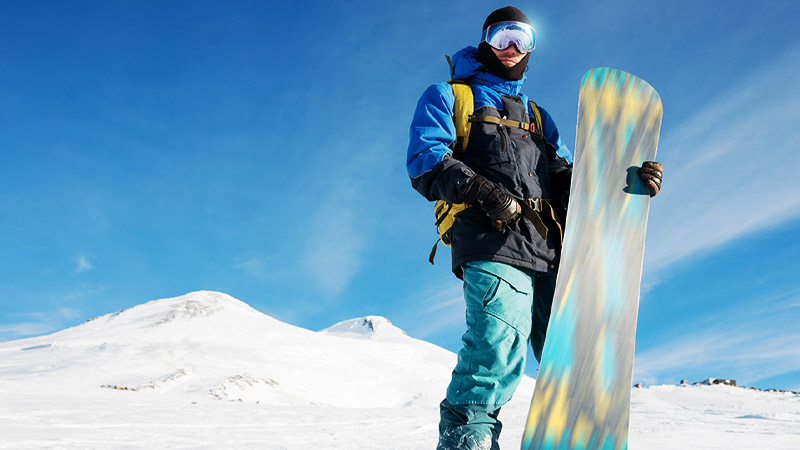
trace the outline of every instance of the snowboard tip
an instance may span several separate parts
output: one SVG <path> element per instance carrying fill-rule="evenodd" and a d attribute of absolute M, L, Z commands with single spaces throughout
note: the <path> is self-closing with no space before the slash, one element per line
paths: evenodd
<path fill-rule="evenodd" d="M 660 94 L 647 81 L 635 75 L 620 69 L 609 67 L 599 67 L 588 70 L 582 77 L 580 87 L 581 91 L 588 89 L 598 90 L 602 87 L 607 87 L 614 84 L 619 90 L 624 86 L 630 86 L 634 88 L 639 96 L 646 95 L 653 97 L 654 101 L 661 103 Z"/>

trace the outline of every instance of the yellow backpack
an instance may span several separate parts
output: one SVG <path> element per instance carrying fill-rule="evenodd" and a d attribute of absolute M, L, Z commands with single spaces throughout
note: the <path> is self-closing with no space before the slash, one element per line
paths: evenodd
<path fill-rule="evenodd" d="M 501 119 L 490 116 L 474 116 L 474 97 L 471 86 L 462 80 L 452 80 L 448 82 L 452 87 L 455 100 L 453 110 L 453 118 L 456 134 L 456 139 L 453 150 L 453 156 L 459 160 L 463 151 L 467 151 L 472 122 L 486 122 L 523 128 L 542 136 L 542 120 L 540 111 L 534 102 L 530 101 L 531 109 L 534 115 L 535 122 L 531 124 L 526 124 L 515 121 Z M 439 238 L 434 245 L 429 256 L 429 262 L 433 264 L 439 240 L 446 246 L 451 247 L 450 234 L 456 215 L 468 207 L 468 204 L 455 204 L 440 200 L 435 203 L 434 209 L 436 220 L 435 224 L 439 234 Z"/>

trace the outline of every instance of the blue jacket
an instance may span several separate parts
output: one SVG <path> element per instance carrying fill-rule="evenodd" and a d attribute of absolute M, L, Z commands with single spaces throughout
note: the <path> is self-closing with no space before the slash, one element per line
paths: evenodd
<path fill-rule="evenodd" d="M 541 106 L 544 139 L 525 130 L 484 123 L 473 123 L 469 146 L 458 159 L 452 157 L 451 146 L 456 137 L 452 116 L 455 99 L 450 85 L 445 82 L 430 86 L 419 100 L 411 126 L 407 160 L 407 168 L 413 187 L 430 201 L 441 200 L 462 204 L 465 187 L 476 172 L 517 198 L 562 198 L 567 196 L 571 173 L 570 154 L 560 137 L 552 118 Z M 480 208 L 468 208 L 457 216 L 451 232 L 453 271 L 459 276 L 461 264 L 472 261 L 495 261 L 543 272 L 555 271 L 558 259 L 558 244 L 551 233 L 545 241 L 526 219 L 499 232 L 492 229 L 490 220 Z M 524 80 L 509 81 L 488 73 L 477 60 L 478 50 L 474 47 L 468 47 L 455 54 L 453 59 L 454 79 L 463 80 L 473 88 L 475 115 L 490 115 L 530 123 L 532 114 L 527 97 L 520 93 Z"/>
<path fill-rule="evenodd" d="M 407 154 L 407 167 L 410 177 L 415 178 L 432 169 L 443 160 L 445 154 L 453 155 L 449 145 L 457 139 L 452 119 L 455 98 L 449 82 L 441 82 L 431 86 L 424 92 L 417 105 L 410 132 L 410 141 Z M 458 51 L 452 58 L 455 80 L 468 80 L 472 86 L 475 99 L 475 109 L 486 106 L 502 109 L 502 94 L 520 96 L 524 104 L 528 105 L 528 97 L 521 92 L 525 77 L 518 81 L 511 81 L 500 78 L 485 71 L 477 59 L 478 49 L 471 46 Z M 542 115 L 544 138 L 556 147 L 559 155 L 572 163 L 572 153 L 562 140 L 557 127 L 551 116 L 541 105 L 537 105 Z M 529 107 L 529 115 L 533 114 Z"/>

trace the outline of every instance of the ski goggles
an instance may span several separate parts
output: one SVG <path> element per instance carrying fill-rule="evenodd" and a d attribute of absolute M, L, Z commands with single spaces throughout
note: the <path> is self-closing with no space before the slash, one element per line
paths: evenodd
<path fill-rule="evenodd" d="M 481 39 L 496 49 L 501 50 L 507 49 L 510 45 L 514 44 L 520 53 L 526 53 L 535 49 L 535 31 L 532 26 L 522 22 L 512 21 L 505 21 L 492 24 L 483 31 Z"/>

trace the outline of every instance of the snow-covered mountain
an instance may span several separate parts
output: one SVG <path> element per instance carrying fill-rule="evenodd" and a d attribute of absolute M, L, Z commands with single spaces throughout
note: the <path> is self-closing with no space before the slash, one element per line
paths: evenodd
<path fill-rule="evenodd" d="M 90 390 L 102 387 L 122 390 L 155 392 L 201 399 L 211 396 L 215 398 L 278 405 L 322 404 L 349 407 L 397 407 L 413 402 L 435 403 L 440 400 L 454 354 L 424 341 L 411 338 L 384 318 L 372 316 L 340 323 L 320 332 L 314 332 L 278 321 L 225 294 L 203 291 L 174 298 L 156 300 L 116 313 L 98 317 L 78 326 L 49 335 L 0 344 L 0 379 L 34 381 L 43 388 L 50 387 Z"/>
<path fill-rule="evenodd" d="M 0 343 L 0 449 L 81 448 L 256 449 L 427 449 L 435 446 L 439 405 L 456 358 L 452 352 L 409 336 L 384 317 L 370 316 L 344 321 L 316 333 L 278 321 L 223 293 L 203 291 L 149 302 L 49 335 Z M 752 391 L 726 386 L 665 386 L 633 391 L 630 449 L 800 449 L 800 396 Z M 527 377 L 500 416 L 505 424 L 500 446 L 507 449 L 518 448 L 534 381 Z"/>

